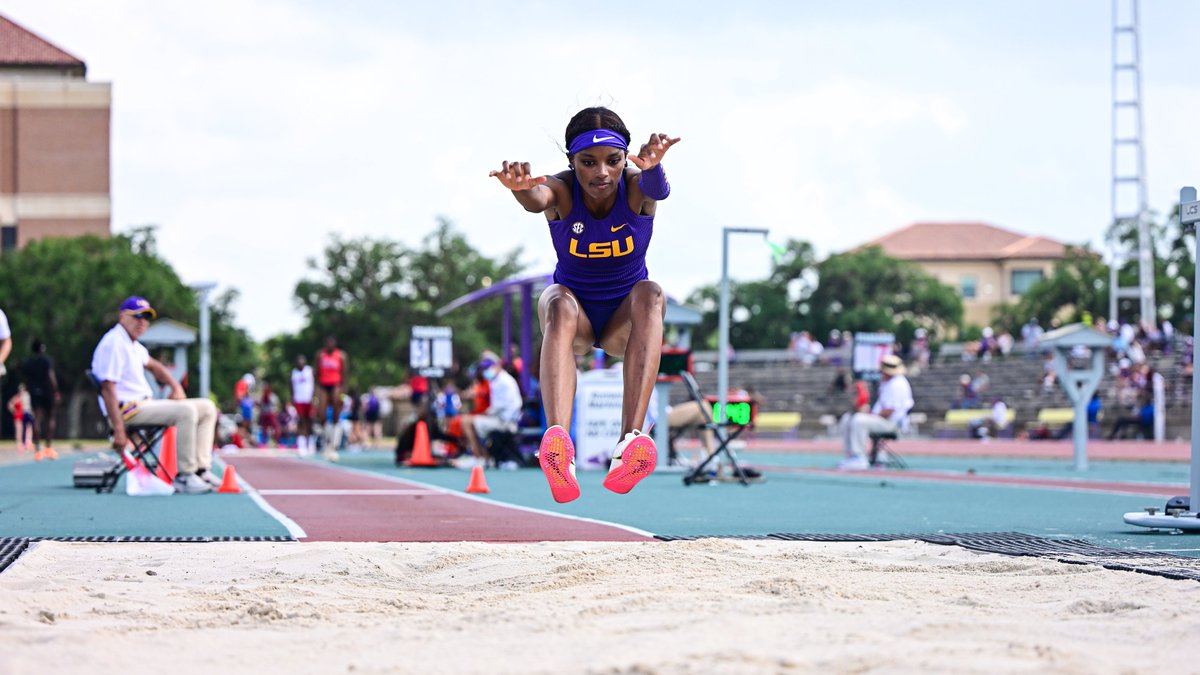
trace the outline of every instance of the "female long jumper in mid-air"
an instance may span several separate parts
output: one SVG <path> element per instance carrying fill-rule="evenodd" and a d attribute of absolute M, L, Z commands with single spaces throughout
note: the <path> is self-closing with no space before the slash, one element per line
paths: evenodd
<path fill-rule="evenodd" d="M 569 169 L 552 176 L 532 174 L 529 162 L 504 161 L 501 170 L 491 172 L 528 212 L 545 213 L 557 258 L 553 282 L 540 296 L 538 309 L 543 338 L 539 376 L 548 427 L 540 443 L 539 460 L 556 502 L 568 502 L 579 497 L 573 445 L 569 433 L 576 383 L 576 357 L 598 346 L 608 354 L 624 357 L 621 430 L 604 487 L 624 495 L 656 467 L 657 453 L 653 439 L 635 427 L 644 421 L 659 367 L 665 300 L 661 287 L 648 279 L 645 257 L 652 233 L 657 201 L 667 198 L 670 190 L 661 162 L 666 151 L 681 140 L 655 132 L 636 154 L 629 153 L 630 133 L 618 115 L 605 107 L 580 110 L 568 123 L 565 136 Z"/>

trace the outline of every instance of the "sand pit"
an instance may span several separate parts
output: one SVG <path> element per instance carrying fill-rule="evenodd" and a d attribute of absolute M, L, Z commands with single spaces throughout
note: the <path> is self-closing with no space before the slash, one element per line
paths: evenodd
<path fill-rule="evenodd" d="M 219 672 L 292 673 L 529 673 L 1016 672 L 1127 673 L 1197 672 L 1200 667 L 1200 584 L 1101 568 L 984 554 L 918 542 L 851 543 L 705 540 L 673 543 L 413 544 L 256 543 L 140 544 L 38 543 L 0 576 L 0 673 L 159 673 L 167 675 Z"/>

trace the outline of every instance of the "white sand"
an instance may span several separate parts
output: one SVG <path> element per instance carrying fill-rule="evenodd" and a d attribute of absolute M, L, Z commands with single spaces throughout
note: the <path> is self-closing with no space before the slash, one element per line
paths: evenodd
<path fill-rule="evenodd" d="M 1200 671 L 1200 583 L 1031 559 L 987 555 L 917 542 L 850 544 L 706 540 L 674 543 L 412 544 L 78 544 L 38 543 L 0 577 L 0 673 L 341 673 L 593 673 L 970 672 L 1181 673 Z"/>

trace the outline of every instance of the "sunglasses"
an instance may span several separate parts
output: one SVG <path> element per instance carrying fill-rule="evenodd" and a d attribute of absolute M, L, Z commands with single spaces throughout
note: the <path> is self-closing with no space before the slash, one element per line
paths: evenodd
<path fill-rule="evenodd" d="M 143 312 L 130 315 L 137 320 L 142 320 L 149 321 L 153 319 L 154 315 L 147 312 Z"/>

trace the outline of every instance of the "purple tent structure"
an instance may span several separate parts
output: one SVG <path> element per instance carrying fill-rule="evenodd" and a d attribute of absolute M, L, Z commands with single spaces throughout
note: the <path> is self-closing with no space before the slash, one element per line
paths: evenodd
<path fill-rule="evenodd" d="M 530 366 L 533 356 L 533 338 L 534 318 L 533 295 L 552 283 L 552 273 L 545 273 L 506 279 L 458 298 L 437 310 L 437 316 L 441 317 L 461 307 L 486 299 L 502 295 L 504 299 L 502 346 L 501 357 L 507 362 L 513 358 L 512 342 L 513 297 L 519 295 L 521 303 L 520 342 L 520 355 L 523 366 L 520 373 L 520 382 L 523 391 L 529 391 L 531 383 Z"/>

